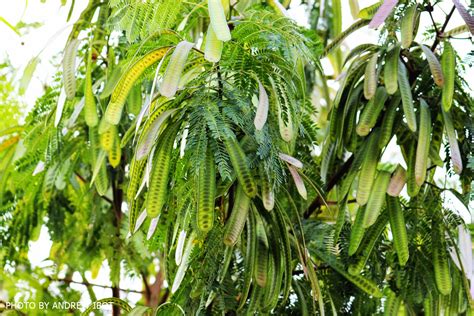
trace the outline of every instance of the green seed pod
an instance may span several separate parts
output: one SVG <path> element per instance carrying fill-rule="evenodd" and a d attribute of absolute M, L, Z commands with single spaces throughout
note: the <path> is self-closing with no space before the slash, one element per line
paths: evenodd
<path fill-rule="evenodd" d="M 408 244 L 408 240 L 405 222 L 403 212 L 400 205 L 398 197 L 394 197 L 387 195 L 387 208 L 389 216 L 391 231 L 392 231 L 394 246 L 398 256 L 398 260 L 401 266 L 404 266 L 408 260 L 409 256 Z"/>
<path fill-rule="evenodd" d="M 428 104 L 422 99 L 420 99 L 420 124 L 416 154 L 415 171 L 415 180 L 417 185 L 420 186 L 424 183 L 426 177 L 426 173 L 428 162 L 428 157 L 430 144 L 431 128 L 431 116 Z"/>
<path fill-rule="evenodd" d="M 251 201 L 245 192 L 242 186 L 238 185 L 236 192 L 235 199 L 231 214 L 227 221 L 225 226 L 224 239 L 224 243 L 228 246 L 233 246 L 237 241 L 244 227 L 250 207 Z"/>
<path fill-rule="evenodd" d="M 407 71 L 405 66 L 399 58 L 398 75 L 398 80 L 400 92 L 402 100 L 403 109 L 408 126 L 412 132 L 416 132 L 417 128 L 416 119 L 411 89 L 409 82 Z"/>
<path fill-rule="evenodd" d="M 452 104 L 454 91 L 455 71 L 456 66 L 455 63 L 455 54 L 450 42 L 446 40 L 444 43 L 444 48 L 443 53 L 441 59 L 441 65 L 445 80 L 445 83 L 442 90 L 442 105 L 445 112 L 448 112 L 450 109 Z"/>
<path fill-rule="evenodd" d="M 387 93 L 391 95 L 395 93 L 398 89 L 398 63 L 400 52 L 400 47 L 401 46 L 397 45 L 387 53 L 385 60 L 384 75 L 384 81 Z"/>
<path fill-rule="evenodd" d="M 390 181 L 390 173 L 380 170 L 376 178 L 368 201 L 366 210 L 364 215 L 363 224 L 365 228 L 367 228 L 374 224 L 377 219 L 384 204 L 385 200 L 386 191 Z"/>

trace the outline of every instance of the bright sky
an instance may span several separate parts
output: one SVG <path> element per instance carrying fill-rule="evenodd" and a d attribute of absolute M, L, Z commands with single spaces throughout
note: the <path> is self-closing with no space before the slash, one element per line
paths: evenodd
<path fill-rule="evenodd" d="M 33 105 L 36 98 L 42 94 L 44 84 L 49 82 L 58 69 L 61 60 L 60 56 L 53 61 L 53 57 L 62 51 L 71 26 L 87 3 L 87 0 L 76 0 L 75 8 L 70 23 L 66 22 L 70 0 L 67 6 L 61 7 L 59 0 L 47 0 L 45 4 L 37 0 L 30 0 L 25 11 L 26 0 L 0 0 L 1 9 L 0 16 L 15 25 L 20 19 L 27 23 L 40 22 L 44 25 L 37 29 L 32 29 L 30 33 L 21 38 L 0 22 L 0 60 L 8 58 L 16 69 L 23 69 L 29 60 L 40 53 L 41 62 L 36 72 L 24 99 L 29 106 Z M 43 261 L 48 257 L 51 244 L 47 231 L 43 229 L 40 239 L 31 250 L 29 256 L 33 264 L 40 266 L 47 266 L 48 262 Z M 343 44 L 349 48 L 365 42 L 377 42 L 378 31 L 365 28 L 350 36 Z M 307 25 L 305 18 L 304 8 L 297 5 L 301 2 L 297 0 L 292 2 L 289 15 L 302 25 Z M 451 197 L 447 196 L 447 205 L 451 205 L 470 223 L 471 217 L 468 211 L 456 200 Z M 463 58 L 472 48 L 469 41 L 452 41 L 455 48 Z M 348 1 L 343 0 L 343 30 L 354 22 L 349 11 Z M 88 280 L 96 283 L 109 285 L 107 264 L 105 262 L 97 280 Z M 137 280 L 125 279 L 121 284 L 122 288 L 141 290 L 141 282 Z M 384 159 L 391 161 L 400 160 L 400 153 L 395 149 L 384 154 Z M 464 23 L 456 11 L 447 29 L 453 28 Z M 110 297 L 112 292 L 99 288 L 95 288 L 98 298 Z M 429 15 L 423 14 L 420 29 L 421 31 L 424 25 L 430 25 Z M 359 4 L 361 8 L 365 7 L 375 2 L 374 0 L 360 0 Z M 444 21 L 444 13 L 436 11 L 434 17 L 436 21 Z M 441 5 L 446 12 L 451 8 L 451 1 L 446 1 Z M 466 73 L 466 78 L 474 77 L 474 72 L 472 68 Z M 139 295 L 131 294 L 129 298 L 133 301 L 139 299 Z M 72 285 L 75 289 L 86 290 L 81 285 Z M 437 178 L 442 180 L 445 175 L 438 171 Z M 82 303 L 87 305 L 89 301 L 85 294 Z M 81 278 L 75 274 L 74 279 L 80 282 Z M 422 36 L 420 31 L 417 37 L 418 41 Z M 21 78 L 21 71 L 16 77 Z M 454 183 L 455 178 L 448 181 Z"/>

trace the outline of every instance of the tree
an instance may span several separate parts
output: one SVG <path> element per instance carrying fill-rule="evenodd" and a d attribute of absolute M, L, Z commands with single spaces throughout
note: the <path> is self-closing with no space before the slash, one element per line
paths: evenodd
<path fill-rule="evenodd" d="M 206 2 L 117 0 L 106 2 L 91 0 L 72 30 L 65 46 L 62 71 L 38 101 L 20 129 L 4 131 L 5 142 L 18 139 L 0 154 L 13 156 L 1 170 L 3 227 L 0 233 L 3 283 L 11 298 L 15 297 L 18 282 L 25 282 L 25 300 L 40 302 L 78 301 L 80 293 L 70 288 L 75 273 L 81 276 L 91 301 L 112 304 L 114 316 L 132 310 L 119 283 L 124 275 L 140 276 L 143 284 L 142 298 L 133 310 L 137 314 L 179 315 L 190 314 L 260 314 L 297 315 L 335 313 L 364 315 L 405 311 L 411 314 L 472 313 L 468 268 L 470 246 L 462 218 L 443 204 L 442 191 L 451 191 L 467 205 L 474 171 L 467 162 L 472 153 L 472 95 L 462 75 L 463 65 L 449 41 L 457 32 L 472 32 L 472 17 L 458 1 L 441 25 L 433 20 L 433 29 L 427 29 L 429 46 L 414 41 L 421 13 L 430 15 L 438 4 L 388 1 L 360 10 L 357 21 L 347 31 L 341 32 L 341 2 L 326 2 L 322 11 L 317 1 L 309 11 L 313 29 L 300 28 L 286 16 L 287 2 L 231 2 L 212 0 Z M 42 226 L 47 228 L 53 242 L 50 254 L 52 271 L 30 266 L 27 257 L 29 241 L 36 239 Z M 339 44 L 356 29 L 366 26 L 380 29 L 381 38 L 378 44 L 362 44 L 345 55 Z M 95 277 L 104 259 L 110 268 L 111 298 L 98 300 L 86 272 Z M 329 111 L 326 128 L 318 129 L 311 95 L 314 89 L 322 91 Z M 345 73 L 333 98 L 319 60 L 328 55 L 336 74 Z M 434 179 L 436 167 L 459 174 L 461 192 L 445 187 Z M 379 162 L 388 146 L 398 146 L 407 167 Z M 466 21 L 466 26 L 445 31 L 456 7 Z M 320 157 L 310 155 L 315 146 L 322 148 Z M 399 195 L 406 183 L 408 196 Z M 443 147 L 447 155 L 444 161 L 439 154 Z M 54 315 L 58 310 L 35 311 Z M 88 314 L 98 305 L 92 305 L 83 313 Z"/>

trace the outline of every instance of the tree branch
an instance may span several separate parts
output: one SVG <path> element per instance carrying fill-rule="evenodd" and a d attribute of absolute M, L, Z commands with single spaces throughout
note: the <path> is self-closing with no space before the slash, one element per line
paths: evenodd
<path fill-rule="evenodd" d="M 82 281 L 75 281 L 71 279 L 67 278 L 56 278 L 56 279 L 49 277 L 48 279 L 51 281 L 58 282 L 62 282 L 68 284 L 77 284 L 82 285 L 88 287 L 86 286 L 98 287 L 106 289 L 111 289 L 114 287 L 110 286 L 93 283 L 86 281 L 80 282 Z M 119 291 L 127 293 L 137 293 L 142 294 L 145 292 L 131 289 L 126 289 L 118 288 Z"/>
<path fill-rule="evenodd" d="M 451 10 L 446 17 L 445 21 L 441 28 L 437 34 L 434 42 L 431 48 L 432 51 L 434 51 L 439 43 L 440 37 L 441 35 L 445 30 L 455 10 L 455 7 L 454 4 Z"/>
<path fill-rule="evenodd" d="M 351 155 L 349 159 L 346 161 L 344 163 L 338 171 L 331 177 L 327 183 L 324 188 L 326 192 L 329 192 L 349 170 L 354 160 L 354 155 Z M 308 208 L 303 215 L 305 219 L 309 218 L 313 212 L 319 208 L 323 203 L 323 201 L 318 195 L 309 206 Z"/>

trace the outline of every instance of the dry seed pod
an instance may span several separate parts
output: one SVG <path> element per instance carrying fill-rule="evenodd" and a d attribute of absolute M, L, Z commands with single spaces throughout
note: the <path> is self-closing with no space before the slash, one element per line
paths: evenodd
<path fill-rule="evenodd" d="M 406 170 L 400 165 L 398 165 L 394 173 L 393 174 L 388 187 L 387 190 L 387 194 L 394 197 L 400 196 L 399 195 L 406 183 Z"/>

